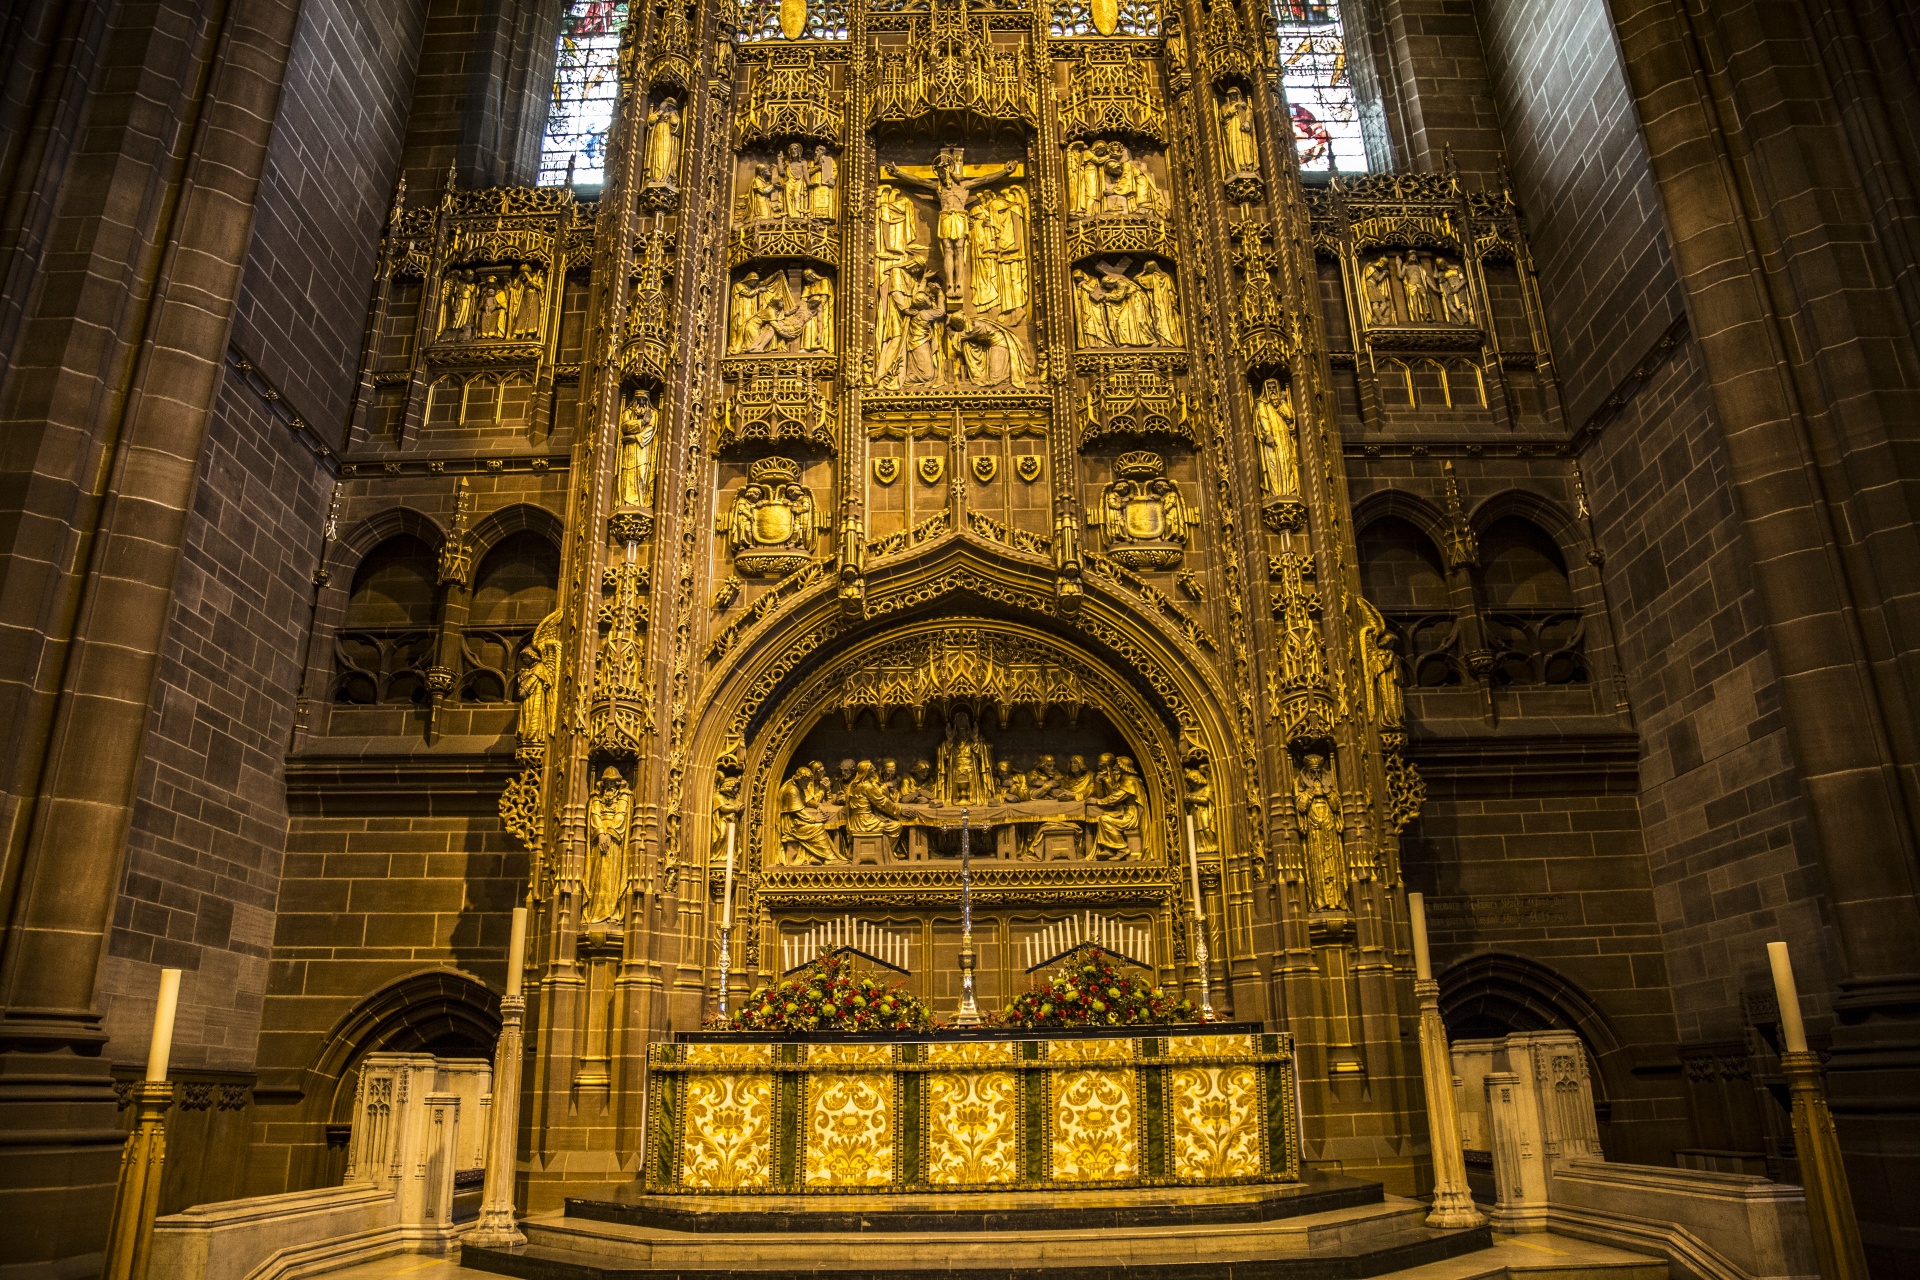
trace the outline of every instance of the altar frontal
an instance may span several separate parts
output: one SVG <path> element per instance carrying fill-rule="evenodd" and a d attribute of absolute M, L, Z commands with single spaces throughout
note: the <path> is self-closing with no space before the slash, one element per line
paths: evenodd
<path fill-rule="evenodd" d="M 1259 1033 L 1242 1024 L 1161 1036 L 1070 1036 L 896 1042 L 776 1043 L 701 1038 L 649 1046 L 645 1183 L 650 1192 L 821 1194 L 1277 1183 L 1300 1180 L 1294 1060 L 1289 1036 Z"/>

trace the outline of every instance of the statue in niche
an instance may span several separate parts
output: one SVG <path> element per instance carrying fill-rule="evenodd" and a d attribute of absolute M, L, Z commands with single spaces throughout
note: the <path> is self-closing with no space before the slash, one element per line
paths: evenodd
<path fill-rule="evenodd" d="M 1361 273 L 1361 290 L 1369 327 L 1391 326 L 1396 323 L 1397 316 L 1392 294 L 1392 270 L 1385 257 L 1377 257 L 1366 264 Z"/>
<path fill-rule="evenodd" d="M 498 275 L 489 274 L 480 288 L 480 300 L 479 323 L 475 337 L 484 340 L 491 340 L 504 336 L 507 301 L 506 291 Z"/>
<path fill-rule="evenodd" d="M 980 733 L 965 709 L 953 711 L 948 723 L 946 737 L 937 751 L 938 789 L 947 805 L 986 804 L 993 796 L 993 750 Z"/>
<path fill-rule="evenodd" d="M 642 185 L 672 188 L 676 186 L 681 120 L 677 101 L 668 97 L 648 114 L 642 163 Z"/>
<path fill-rule="evenodd" d="M 802 302 L 804 310 L 804 320 L 801 338 L 801 349 L 812 352 L 831 353 L 833 349 L 834 315 L 832 281 L 811 269 L 803 269 L 802 274 Z"/>
<path fill-rule="evenodd" d="M 1075 269 L 1072 274 L 1076 328 L 1081 348 L 1107 347 L 1114 345 L 1108 327 L 1106 308 L 1103 304 L 1104 290 L 1085 270 Z"/>
<path fill-rule="evenodd" d="M 862 760 L 857 764 L 854 776 L 846 788 L 846 829 L 849 835 L 878 835 L 897 837 L 902 828 L 897 805 L 886 789 L 870 760 Z"/>
<path fill-rule="evenodd" d="M 976 201 L 968 211 L 971 262 L 970 281 L 970 298 L 976 310 L 987 311 L 1000 310 L 999 261 L 995 248 L 989 210 L 985 201 Z"/>
<path fill-rule="evenodd" d="M 1116 141 L 1102 141 L 1091 144 L 1075 141 L 1066 147 L 1067 187 L 1070 214 L 1084 217 L 1111 214 L 1150 213 L 1164 215 L 1168 207 L 1167 199 L 1144 162 L 1133 157 L 1125 145 Z"/>
<path fill-rule="evenodd" d="M 448 272 L 442 286 L 442 298 L 438 336 L 451 334 L 465 336 L 471 332 L 474 321 L 478 290 L 471 273 Z"/>
<path fill-rule="evenodd" d="M 780 860 L 787 865 L 819 865 L 839 860 L 842 856 L 827 828 L 819 806 L 825 798 L 825 793 L 811 767 L 803 765 L 778 789 L 776 831 L 780 843 Z"/>
<path fill-rule="evenodd" d="M 512 309 L 514 319 L 510 328 L 511 336 L 517 339 L 538 338 L 541 332 L 546 279 L 544 270 L 523 266 L 515 277 L 515 299 Z"/>
<path fill-rule="evenodd" d="M 1340 794 L 1327 756 L 1308 751 L 1296 776 L 1294 791 L 1295 824 L 1303 846 L 1309 881 L 1309 894 L 1314 910 L 1344 910 L 1347 901 L 1344 856 L 1341 837 L 1344 826 Z"/>
<path fill-rule="evenodd" d="M 738 823 L 744 810 L 744 802 L 740 797 L 740 778 L 732 775 L 721 775 L 716 784 L 711 816 L 710 866 L 723 868 L 727 849 L 729 828 Z M 736 833 L 736 858 L 739 853 Z"/>
<path fill-rule="evenodd" d="M 809 166 L 801 143 L 795 141 L 789 147 L 783 161 L 781 179 L 784 207 L 789 217 L 806 217 L 810 215 Z"/>
<path fill-rule="evenodd" d="M 1134 855 L 1130 852 L 1128 836 L 1141 830 L 1146 802 L 1144 785 L 1130 757 L 1103 754 L 1087 799 L 1090 810 L 1095 810 L 1091 856 L 1098 859 L 1126 858 Z"/>
<path fill-rule="evenodd" d="M 1017 173 L 1018 164 L 1007 161 L 998 172 L 970 179 L 964 176 L 965 167 L 961 148 L 948 146 L 942 150 L 933 163 L 933 178 L 929 180 L 906 174 L 894 165 L 881 165 L 882 176 L 900 184 L 928 191 L 936 198 L 939 210 L 935 233 L 942 255 L 941 279 L 948 288 L 964 297 L 969 285 L 968 237 L 969 225 L 967 206 L 975 190 L 1007 181 Z"/>
<path fill-rule="evenodd" d="M 1166 461 L 1154 453 L 1141 451 L 1122 454 L 1115 463 L 1116 479 L 1105 488 L 1099 509 L 1089 512 L 1088 524 L 1099 524 L 1103 529 L 1108 554 L 1118 563 L 1134 571 L 1171 569 L 1179 566 L 1188 538 L 1192 517 L 1175 483 L 1165 476 Z"/>
<path fill-rule="evenodd" d="M 1430 324 L 1434 322 L 1434 294 L 1429 267 L 1419 254 L 1410 253 L 1404 256 L 1394 255 L 1392 259 L 1394 270 L 1401 283 L 1406 303 L 1408 322 L 1415 324 Z"/>
<path fill-rule="evenodd" d="M 1266 497 L 1298 501 L 1300 495 L 1297 460 L 1297 421 L 1290 394 L 1276 379 L 1267 379 L 1256 403 L 1255 418 L 1262 463 L 1261 488 Z"/>
<path fill-rule="evenodd" d="M 883 296 L 875 330 L 881 342 L 875 377 L 882 388 L 897 390 L 930 386 L 944 380 L 945 364 L 946 306 L 939 282 L 924 279 L 912 291 L 896 289 Z"/>
<path fill-rule="evenodd" d="M 1398 638 L 1379 610 L 1363 597 L 1355 596 L 1363 618 L 1359 638 L 1359 650 L 1365 677 L 1366 708 L 1369 719 L 1383 731 L 1399 730 L 1404 720 L 1405 709 Z"/>
<path fill-rule="evenodd" d="M 619 417 L 618 490 L 618 505 L 645 509 L 652 506 L 655 450 L 659 413 L 649 392 L 643 388 L 634 391 L 623 404 Z"/>
<path fill-rule="evenodd" d="M 757 162 L 753 167 L 753 174 L 749 184 L 749 202 L 752 219 L 763 221 L 776 219 L 784 215 L 785 207 L 785 197 L 781 185 L 775 179 L 771 165 Z"/>
<path fill-rule="evenodd" d="M 985 317 L 981 317 L 954 336 L 967 382 L 979 387 L 1010 386 L 1024 389 L 1026 375 L 1032 371 L 1024 344 L 1017 334 L 1002 322 Z"/>
<path fill-rule="evenodd" d="M 773 280 L 763 281 L 756 272 L 750 272 L 732 287 L 729 314 L 729 353 L 737 353 L 745 351 L 764 304 L 762 299 L 773 287 Z"/>
<path fill-rule="evenodd" d="M 536 626 L 526 647 L 520 651 L 515 683 L 520 702 L 516 734 L 517 744 L 523 748 L 544 746 L 552 731 L 561 652 L 560 633 L 560 610 L 555 609 Z"/>
<path fill-rule="evenodd" d="M 817 145 L 808 174 L 809 210 L 812 217 L 820 219 L 833 219 L 836 214 L 837 162 L 824 145 Z"/>
<path fill-rule="evenodd" d="M 911 287 L 905 282 L 904 273 L 916 263 L 924 270 L 926 248 L 918 239 L 918 216 L 911 198 L 897 188 L 882 183 L 876 191 L 876 254 L 880 294 Z"/>
<path fill-rule="evenodd" d="M 1435 290 L 1441 300 L 1442 318 L 1447 324 L 1470 325 L 1474 323 L 1467 277 L 1459 264 L 1437 255 L 1433 261 L 1433 279 Z"/>
<path fill-rule="evenodd" d="M 1132 261 L 1124 257 L 1116 264 L 1102 259 L 1095 264 L 1103 279 L 1099 300 L 1106 313 L 1108 333 L 1114 346 L 1142 348 L 1155 346 L 1157 337 L 1151 301 L 1140 285 L 1124 274 Z"/>
<path fill-rule="evenodd" d="M 1193 818 L 1195 851 L 1203 853 L 1218 852 L 1219 846 L 1216 814 L 1210 776 L 1204 767 L 1192 766 L 1184 771 L 1187 792 L 1186 799 L 1188 812 Z"/>
<path fill-rule="evenodd" d="M 1184 329 L 1179 310 L 1177 287 L 1171 275 L 1156 262 L 1150 262 L 1139 271 L 1135 282 L 1147 296 L 1153 327 L 1158 344 L 1165 346 L 1185 346 Z"/>
<path fill-rule="evenodd" d="M 986 198 L 992 232 L 993 253 L 996 259 L 999 307 L 1002 314 L 1023 310 L 1028 305 L 1030 296 L 1029 237 L 1031 210 L 1027 191 L 1021 186 L 1009 186 L 1004 189 L 990 191 Z"/>
<path fill-rule="evenodd" d="M 593 924 L 619 920 L 626 877 L 626 851 L 632 812 L 632 794 L 630 784 L 616 767 L 606 766 L 588 805 L 589 848 L 584 883 L 584 903 L 581 916 L 582 923 Z"/>
<path fill-rule="evenodd" d="M 1238 87 L 1228 89 L 1219 106 L 1229 176 L 1257 175 L 1260 170 L 1253 104 Z"/>

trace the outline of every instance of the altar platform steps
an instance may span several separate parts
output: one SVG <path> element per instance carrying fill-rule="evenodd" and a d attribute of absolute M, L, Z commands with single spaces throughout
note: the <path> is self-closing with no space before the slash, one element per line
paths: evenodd
<path fill-rule="evenodd" d="M 685 1280 L 817 1280 L 828 1276 L 861 1280 L 1360 1280 L 1468 1258 L 1489 1248 L 1489 1230 L 1433 1231 L 1423 1226 L 1426 1205 L 1382 1194 L 1378 1184 L 1323 1177 L 1298 1188 L 1213 1188 L 966 1195 L 964 1203 L 938 1196 L 808 1197 L 757 1197 L 751 1211 L 723 1197 L 628 1197 L 569 1201 L 566 1212 L 536 1216 L 521 1223 L 529 1244 L 513 1250 L 464 1247 L 461 1263 L 468 1268 L 530 1280 L 625 1280 L 644 1276 Z M 1470 1268 L 1435 1280 L 1473 1280 L 1500 1272 Z M 1623 1280 L 1665 1280 L 1661 1267 Z M 795 1224 L 816 1216 L 828 1225 Z"/>

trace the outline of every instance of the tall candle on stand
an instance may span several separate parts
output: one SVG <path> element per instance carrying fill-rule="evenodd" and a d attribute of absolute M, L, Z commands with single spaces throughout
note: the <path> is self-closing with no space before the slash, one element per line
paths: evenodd
<path fill-rule="evenodd" d="M 730 929 L 731 924 L 735 859 L 735 841 L 736 823 L 730 819 L 727 826 L 727 846 L 723 888 L 723 904 L 722 929 Z"/>
<path fill-rule="evenodd" d="M 1408 896 L 1411 929 L 1413 941 L 1416 980 L 1431 980 L 1431 965 L 1423 894 L 1411 891 Z"/>
<path fill-rule="evenodd" d="M 162 969 L 145 1079 L 157 1082 L 166 1080 L 172 1038 L 176 1017 L 182 970 L 175 968 Z"/>
<path fill-rule="evenodd" d="M 528 913 L 526 907 L 515 907 L 512 911 L 508 965 L 506 976 L 505 994 L 507 998 L 521 997 L 522 991 Z"/>
<path fill-rule="evenodd" d="M 1189 812 L 1186 816 L 1193 908 L 1195 916 L 1202 914 L 1202 904 L 1195 832 L 1195 822 L 1193 814 Z"/>
<path fill-rule="evenodd" d="M 1787 1052 L 1803 1053 L 1808 1051 L 1808 1047 L 1801 1008 L 1790 958 L 1785 942 L 1773 942 L 1766 945 L 1779 1009 L 1780 1022 L 1784 1046 Z"/>

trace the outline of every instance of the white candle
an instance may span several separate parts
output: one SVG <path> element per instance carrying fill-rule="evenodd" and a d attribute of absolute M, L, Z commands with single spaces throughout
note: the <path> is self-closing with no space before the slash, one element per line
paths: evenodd
<path fill-rule="evenodd" d="M 735 866 L 735 847 L 736 825 L 733 820 L 729 820 L 727 828 L 727 848 L 724 877 L 722 929 L 731 928 L 734 872 Z"/>
<path fill-rule="evenodd" d="M 515 907 L 512 912 L 505 992 L 507 998 L 520 997 L 522 990 L 528 913 L 526 907 Z"/>
<path fill-rule="evenodd" d="M 1408 899 L 1415 961 L 1416 979 L 1431 980 L 1431 965 L 1423 893 L 1409 892 Z"/>
<path fill-rule="evenodd" d="M 1805 1053 L 1808 1048 L 1801 1008 L 1790 958 L 1785 942 L 1773 942 L 1766 945 L 1778 1004 L 1782 1035 L 1786 1052 Z"/>
<path fill-rule="evenodd" d="M 1198 919 L 1203 913 L 1197 853 L 1194 816 L 1190 811 L 1186 816 L 1186 822 L 1191 879 L 1193 913 Z"/>
<path fill-rule="evenodd" d="M 165 1082 L 177 1009 L 182 970 L 175 968 L 164 968 L 161 973 L 146 1074 L 147 1081 Z"/>

